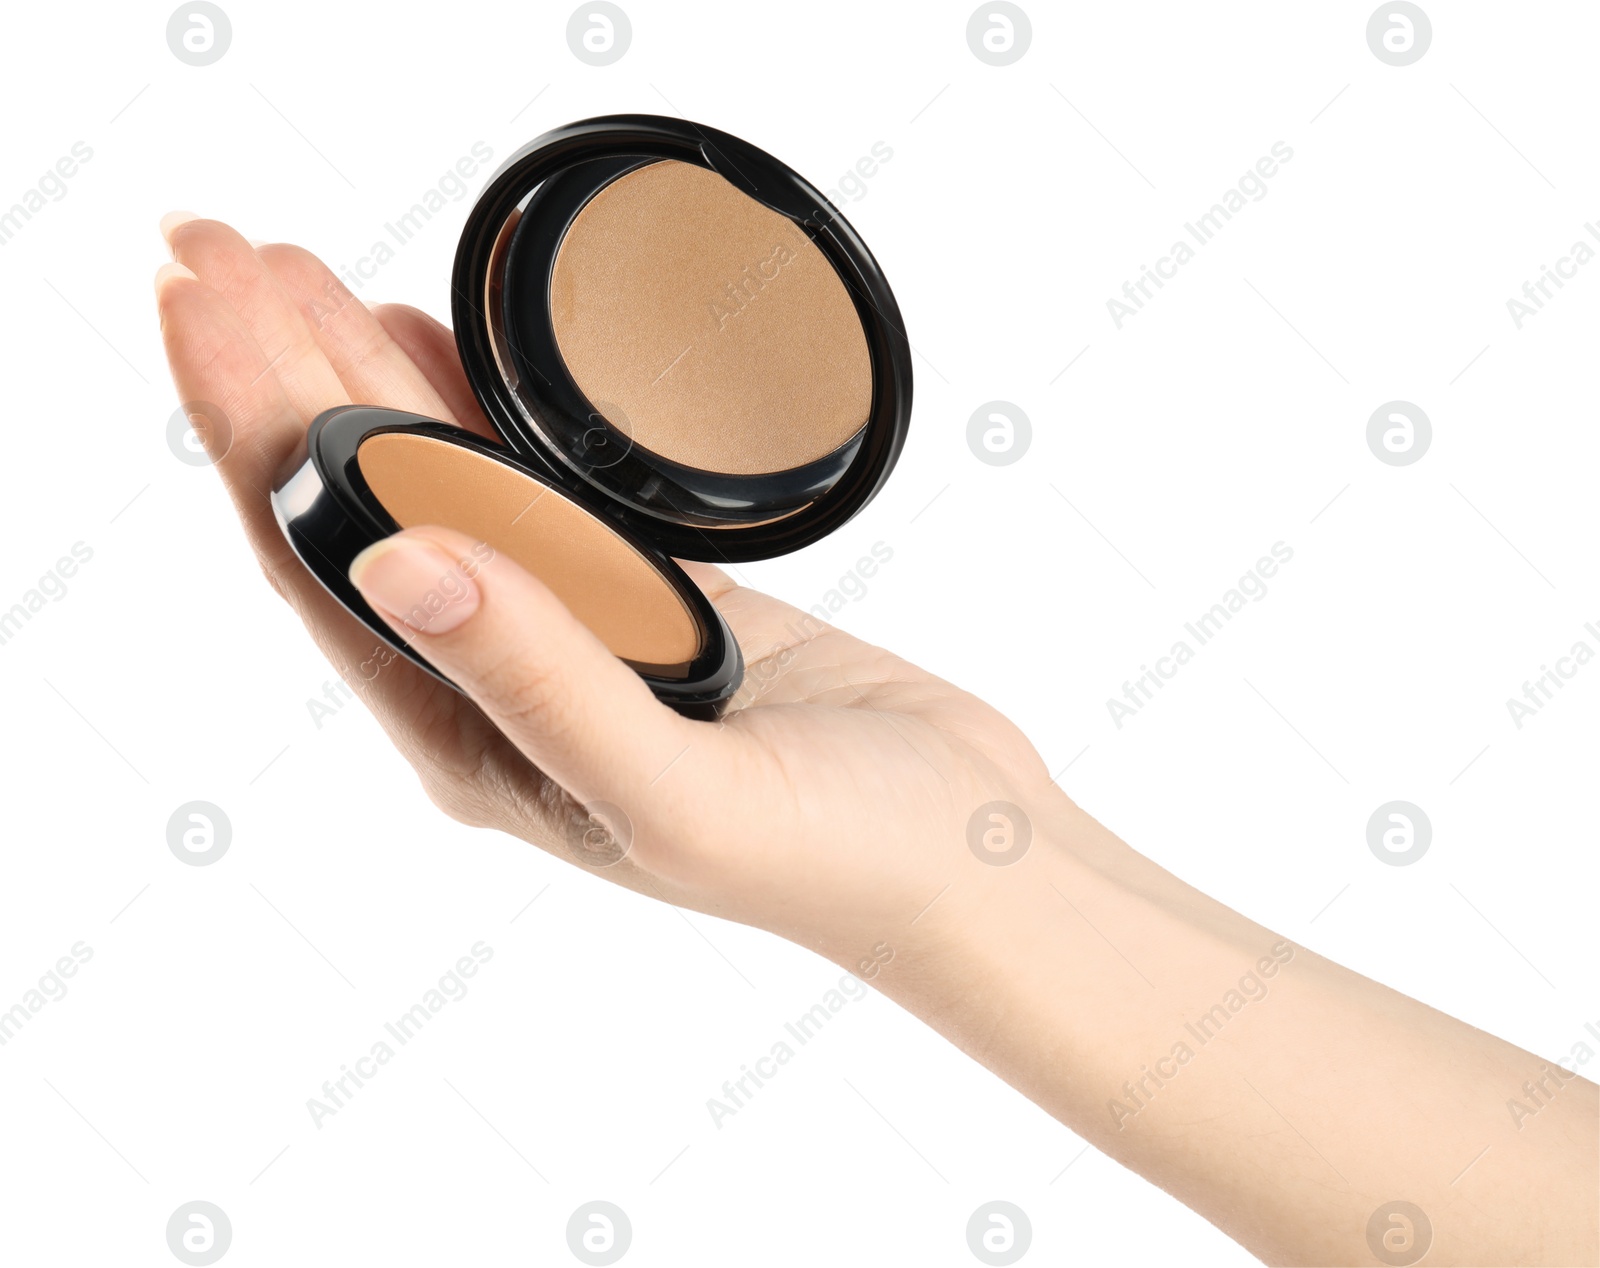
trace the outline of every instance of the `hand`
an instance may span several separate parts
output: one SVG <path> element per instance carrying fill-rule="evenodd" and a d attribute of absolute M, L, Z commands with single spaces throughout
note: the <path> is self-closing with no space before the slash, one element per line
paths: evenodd
<path fill-rule="evenodd" d="M 1029 742 L 998 712 L 946 682 L 702 564 L 684 565 L 722 611 L 748 662 L 745 689 L 719 724 L 690 721 L 669 710 L 535 579 L 503 554 L 492 558 L 429 633 L 394 627 L 466 692 L 459 695 L 399 656 L 386 655 L 368 630 L 328 595 L 289 549 L 267 501 L 274 476 L 316 413 L 351 402 L 405 409 L 494 437 L 465 380 L 450 331 L 416 309 L 388 304 L 369 310 L 311 253 L 291 245 L 254 246 L 221 222 L 172 216 L 162 223 L 176 260 L 156 280 L 164 340 L 180 399 L 216 403 L 232 427 L 217 464 L 263 571 L 417 771 L 432 801 L 457 820 L 508 832 L 590 867 L 572 844 L 592 825 L 586 808 L 604 802 L 623 811 L 602 816 L 629 852 L 602 874 L 644 893 L 778 932 L 854 968 L 890 925 L 899 930 L 960 873 L 983 874 L 967 847 L 967 823 L 977 808 L 994 800 L 1024 805 L 1063 802 Z M 419 528 L 389 539 L 354 572 L 378 610 L 409 610 L 405 587 L 449 571 L 475 544 L 447 528 Z"/>
<path fill-rule="evenodd" d="M 214 436 L 221 471 L 263 570 L 416 769 L 433 801 L 459 820 L 503 829 L 592 867 L 593 856 L 577 849 L 596 801 L 632 848 L 604 874 L 644 893 L 779 932 L 857 971 L 885 943 L 895 950 L 889 971 L 862 974 L 1087 1139 L 1273 1262 L 1366 1262 L 1374 1225 L 1398 1193 L 1431 1216 L 1429 1263 L 1595 1263 L 1600 1087 L 1291 944 L 1191 888 L 1130 849 L 1056 791 L 1026 739 L 993 709 L 915 667 L 697 564 L 688 567 L 725 615 L 749 662 L 746 691 L 721 723 L 692 722 L 670 711 L 536 580 L 500 554 L 490 558 L 424 632 L 395 626 L 466 692 L 462 696 L 385 649 L 303 569 L 278 530 L 267 497 L 274 474 L 317 412 L 352 401 L 409 410 L 491 434 L 464 381 L 449 331 L 409 307 L 365 308 L 316 258 L 293 246 L 252 247 L 220 223 L 190 219 L 167 227 L 177 260 L 156 279 L 166 347 L 182 400 L 215 403 L 231 422 L 231 438 Z M 419 528 L 390 537 L 356 559 L 352 576 L 378 610 L 405 611 L 477 544 L 445 528 Z M 1017 804 L 1033 824 L 1034 845 L 1014 867 L 987 867 L 966 841 L 973 813 L 991 800 Z M 1538 1119 L 1525 1133 L 1506 1097 L 1536 1097 Z"/>

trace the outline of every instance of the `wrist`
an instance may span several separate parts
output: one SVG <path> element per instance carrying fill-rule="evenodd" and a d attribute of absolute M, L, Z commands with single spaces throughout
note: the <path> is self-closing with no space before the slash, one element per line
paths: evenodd
<path fill-rule="evenodd" d="M 1170 1054 L 1174 1036 L 1217 995 L 1268 954 L 1278 937 L 1194 890 L 1134 851 L 1054 789 L 1031 808 L 1032 841 L 1020 858 L 998 866 L 968 850 L 940 896 L 881 938 L 894 955 L 879 965 L 874 985 L 1081 1134 L 1119 1155 L 1128 1142 L 1108 1108 L 1125 1081 L 1141 1079 L 1146 1065 Z"/>

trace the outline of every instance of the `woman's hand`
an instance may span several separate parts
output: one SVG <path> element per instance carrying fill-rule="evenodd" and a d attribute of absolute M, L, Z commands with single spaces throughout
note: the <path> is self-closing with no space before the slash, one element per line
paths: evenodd
<path fill-rule="evenodd" d="M 537 581 L 502 555 L 462 570 L 476 543 L 442 527 L 399 533 L 358 556 L 351 575 L 377 610 L 407 612 L 449 573 L 451 601 L 420 630 L 395 626 L 466 692 L 458 694 L 382 646 L 304 570 L 279 531 L 267 498 L 276 472 L 316 413 L 352 401 L 409 410 L 491 434 L 466 385 L 449 332 L 413 308 L 366 309 L 315 257 L 291 245 L 255 248 L 220 222 L 171 218 L 164 224 L 178 262 L 157 275 L 163 334 L 181 399 L 220 406 L 232 435 L 207 438 L 263 570 L 419 773 L 432 799 L 457 819 L 507 830 L 648 894 L 776 931 L 856 970 L 1083 1136 L 1273 1262 L 1595 1263 L 1600 1091 L 1593 1083 L 1314 955 L 1211 900 L 1131 850 L 1056 791 L 1028 741 L 996 711 L 946 683 L 704 566 L 689 566 L 738 637 L 750 669 L 744 694 L 720 724 L 688 721 L 668 709 Z M 985 855 L 991 802 L 1033 841 L 1018 857 Z"/>
<path fill-rule="evenodd" d="M 984 871 L 967 847 L 967 823 L 986 802 L 1049 803 L 1061 800 L 1029 742 L 998 712 L 945 682 L 699 563 L 685 565 L 723 613 L 747 659 L 746 686 L 719 724 L 688 721 L 666 707 L 534 578 L 502 554 L 471 570 L 470 589 L 421 632 L 394 620 L 395 628 L 467 694 L 458 694 L 388 650 L 326 593 L 288 547 L 267 500 L 273 480 L 315 414 L 351 402 L 411 410 L 494 437 L 465 380 L 450 331 L 417 310 L 388 304 L 369 311 L 314 255 L 290 244 L 255 247 L 222 222 L 172 216 L 162 223 L 178 265 L 163 268 L 156 283 L 164 338 L 179 397 L 220 407 L 232 436 L 208 438 L 253 550 L 273 587 L 293 605 L 343 679 L 363 697 L 441 808 L 463 822 L 505 830 L 645 893 L 782 933 L 852 968 L 886 932 L 907 922 L 960 873 Z M 476 544 L 449 529 L 421 528 L 396 535 L 358 560 L 352 576 L 379 612 L 407 612 L 447 572 Z"/>

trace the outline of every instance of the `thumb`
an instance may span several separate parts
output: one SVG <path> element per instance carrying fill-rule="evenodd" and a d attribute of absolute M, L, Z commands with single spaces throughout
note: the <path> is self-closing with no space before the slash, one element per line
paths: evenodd
<path fill-rule="evenodd" d="M 407 529 L 367 548 L 352 561 L 348 576 L 362 595 L 428 662 L 452 680 L 533 763 L 582 803 L 598 799 L 629 802 L 655 782 L 686 748 L 712 731 L 673 712 L 542 583 L 503 552 L 491 552 L 470 536 L 441 527 Z"/>

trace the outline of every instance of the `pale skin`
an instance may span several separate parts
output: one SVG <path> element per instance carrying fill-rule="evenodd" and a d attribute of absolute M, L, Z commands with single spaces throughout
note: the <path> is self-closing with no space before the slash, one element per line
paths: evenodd
<path fill-rule="evenodd" d="M 293 245 L 253 245 L 224 223 L 175 215 L 162 222 L 175 259 L 156 278 L 163 337 L 179 399 L 219 405 L 232 431 L 217 465 L 263 572 L 411 763 L 433 803 L 456 820 L 508 832 L 614 881 L 672 903 L 767 929 L 857 972 L 882 943 L 894 952 L 872 983 L 1104 1152 L 1158 1184 L 1264 1260 L 1283 1264 L 1377 1264 L 1368 1233 L 1375 1210 L 1401 1200 L 1422 1209 L 1432 1228 L 1426 1264 L 1594 1264 L 1600 1261 L 1600 1091 L 1593 1082 L 1326 960 L 1198 892 L 1121 842 L 1056 788 L 1030 742 L 995 709 L 948 683 L 704 565 L 685 565 L 725 615 L 750 664 L 748 687 L 721 725 L 687 720 L 667 708 L 529 573 L 448 528 L 413 528 L 358 558 L 352 577 L 378 610 L 408 612 L 447 576 L 454 599 L 417 629 L 394 619 L 396 629 L 464 690 L 460 695 L 399 658 L 375 657 L 378 641 L 324 592 L 287 547 L 267 500 L 276 471 L 317 412 L 351 402 L 404 409 L 493 435 L 464 378 L 450 331 L 412 307 L 363 305 L 313 255 Z M 969 848 L 968 821 L 990 801 L 1017 805 L 1032 825 L 1032 843 L 1018 861 L 1000 867 Z M 632 826 L 627 856 L 600 869 L 569 846 L 596 801 L 621 806 Z M 1411 1235 L 1403 1217 L 1379 1223 L 1400 1263 Z"/>

